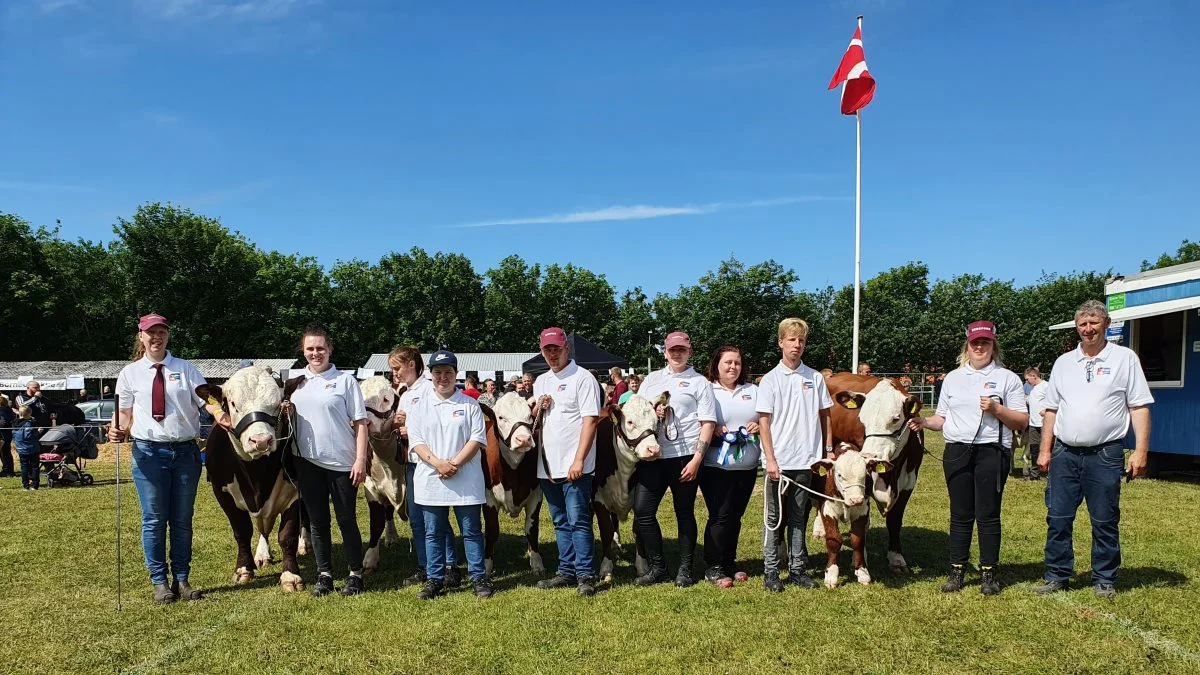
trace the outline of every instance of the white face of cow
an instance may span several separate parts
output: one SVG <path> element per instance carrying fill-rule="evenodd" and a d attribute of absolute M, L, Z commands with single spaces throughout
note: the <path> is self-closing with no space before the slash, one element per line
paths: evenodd
<path fill-rule="evenodd" d="M 209 389 L 220 399 L 224 409 L 229 415 L 233 430 L 230 435 L 236 453 L 244 460 L 251 461 L 268 455 L 276 449 L 276 428 L 283 391 L 268 366 L 249 366 L 238 371 L 219 388 L 213 387 Z"/>
<path fill-rule="evenodd" d="M 868 462 L 858 450 L 846 449 L 843 445 L 843 449 L 834 460 L 823 459 L 814 464 L 813 471 L 822 475 L 832 470 L 836 488 L 848 506 L 859 506 L 865 501 L 869 482 Z"/>
<path fill-rule="evenodd" d="M 361 389 L 368 414 L 367 418 L 369 434 L 374 437 L 381 438 L 390 437 L 392 433 L 392 421 L 398 396 L 392 388 L 390 379 L 380 376 L 373 376 L 361 382 Z"/>
<path fill-rule="evenodd" d="M 880 380 L 873 390 L 865 394 L 854 392 L 839 392 L 839 403 L 846 405 L 843 394 L 849 394 L 849 400 L 855 400 L 859 409 L 859 419 L 866 431 L 862 452 L 866 458 L 894 462 L 907 443 L 910 432 L 906 424 L 907 419 L 917 411 L 909 409 L 920 402 L 903 394 L 889 378 Z"/>
<path fill-rule="evenodd" d="M 532 430 L 534 417 L 530 407 L 528 401 L 515 392 L 509 392 L 498 399 L 493 407 L 497 422 L 497 434 L 502 442 L 506 442 L 510 450 L 517 453 L 525 453 L 533 448 Z"/>
<path fill-rule="evenodd" d="M 660 456 L 661 451 L 655 432 L 659 422 L 652 403 L 642 396 L 634 394 L 621 407 L 621 414 L 616 422 L 621 425 L 619 436 L 628 444 L 633 444 L 633 449 L 639 460 L 654 460 Z"/>

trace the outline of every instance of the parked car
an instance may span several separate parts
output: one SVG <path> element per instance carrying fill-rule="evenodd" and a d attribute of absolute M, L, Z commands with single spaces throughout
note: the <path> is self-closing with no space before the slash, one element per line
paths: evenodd
<path fill-rule="evenodd" d="M 86 418 L 86 422 L 89 426 L 87 432 L 100 442 L 106 442 L 104 430 L 100 426 L 110 424 L 116 403 L 113 399 L 105 400 L 89 401 L 77 404 L 78 408 L 83 411 Z"/>

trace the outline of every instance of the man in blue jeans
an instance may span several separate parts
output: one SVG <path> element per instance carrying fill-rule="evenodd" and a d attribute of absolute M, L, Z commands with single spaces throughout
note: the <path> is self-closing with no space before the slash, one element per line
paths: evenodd
<path fill-rule="evenodd" d="M 562 328 L 553 327 L 543 330 L 540 336 L 540 352 L 551 370 L 536 378 L 530 400 L 536 416 L 540 414 L 543 421 L 538 474 L 554 527 L 559 555 L 559 566 L 554 578 L 538 582 L 537 587 L 543 589 L 576 587 L 581 596 L 590 596 L 595 594 L 593 520 L 591 503 L 595 464 L 595 436 L 600 410 L 600 388 L 596 379 L 590 372 L 579 367 L 571 357 Z"/>
<path fill-rule="evenodd" d="M 1075 312 L 1075 325 L 1081 341 L 1078 348 L 1056 359 L 1045 395 L 1042 438 L 1038 462 L 1039 470 L 1049 473 L 1046 497 L 1048 512 L 1044 583 L 1033 590 L 1043 595 L 1067 589 L 1074 571 L 1073 522 L 1080 503 L 1085 499 L 1092 525 L 1092 578 L 1095 595 L 1104 598 L 1115 597 L 1118 568 L 1121 562 L 1119 536 L 1120 488 L 1125 466 L 1123 442 L 1132 425 L 1136 443 L 1127 468 L 1131 478 L 1146 474 L 1150 421 L 1148 405 L 1154 402 L 1137 355 L 1130 349 L 1107 342 L 1104 335 L 1111 321 L 1104 303 L 1092 300 L 1083 303 Z"/>

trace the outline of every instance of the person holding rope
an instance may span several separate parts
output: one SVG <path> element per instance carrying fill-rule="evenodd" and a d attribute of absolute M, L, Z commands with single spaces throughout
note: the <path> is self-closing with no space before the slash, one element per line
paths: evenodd
<path fill-rule="evenodd" d="M 657 518 L 658 507 L 669 487 L 677 521 L 680 562 L 675 580 L 676 587 L 693 586 L 692 564 L 698 531 L 695 515 L 695 501 L 701 465 L 714 433 L 717 419 L 712 384 L 688 364 L 693 351 L 688 333 L 677 331 L 668 334 L 665 341 L 666 367 L 648 374 L 638 393 L 653 403 L 660 420 L 657 433 L 661 454 L 657 460 L 638 462 L 631 479 L 631 494 L 638 532 L 644 546 L 648 564 L 647 572 L 635 580 L 635 585 L 646 586 L 669 580 L 661 530 Z"/>
<path fill-rule="evenodd" d="M 706 376 L 713 386 L 716 417 L 716 432 L 705 454 L 699 478 L 699 488 L 705 500 L 709 516 L 704 533 L 705 580 L 720 587 L 731 587 L 735 581 L 747 581 L 747 574 L 735 569 L 735 560 L 742 519 L 752 494 L 760 460 L 758 414 L 756 410 L 758 387 L 747 381 L 740 347 L 727 345 L 717 349 L 709 361 Z"/>
<path fill-rule="evenodd" d="M 368 423 L 365 402 L 358 382 L 350 372 L 340 371 L 330 360 L 334 345 L 324 326 L 313 324 L 306 328 L 301 338 L 300 348 L 307 365 L 289 400 L 283 402 L 280 415 L 286 415 L 291 407 L 296 413 L 296 440 L 299 457 L 295 463 L 297 488 L 310 520 L 310 532 L 319 576 L 311 592 L 315 598 L 333 593 L 330 504 L 331 500 L 343 541 L 349 572 L 342 591 L 342 596 L 354 596 L 363 592 L 363 545 L 356 515 L 357 489 L 365 480 L 369 467 Z"/>
<path fill-rule="evenodd" d="M 192 363 L 173 356 L 167 349 L 169 341 L 169 323 L 162 315 L 148 314 L 140 318 L 134 345 L 134 361 L 123 368 L 116 381 L 116 395 L 118 399 L 117 424 L 109 427 L 108 440 L 119 444 L 132 434 L 132 475 L 142 513 L 142 543 L 146 565 L 153 587 L 152 597 L 157 603 L 168 604 L 178 599 L 199 600 L 203 594 L 189 585 L 189 578 L 192 555 L 193 512 L 202 467 L 197 439 L 200 434 L 199 410 L 206 404 L 195 392 L 206 380 Z M 167 563 L 167 526 L 170 530 L 170 569 Z M 210 413 L 219 413 L 215 406 L 209 406 Z"/>
<path fill-rule="evenodd" d="M 594 549 L 592 490 L 596 460 L 595 437 L 601 408 L 599 383 L 593 374 L 577 365 L 571 357 L 562 328 L 552 327 L 541 331 L 538 348 L 550 369 L 533 382 L 531 401 L 535 416 L 535 435 L 540 420 L 540 431 L 538 476 L 554 527 L 559 557 L 558 568 L 554 578 L 537 582 L 537 588 L 547 590 L 575 586 L 579 595 L 587 597 L 595 594 Z"/>
<path fill-rule="evenodd" d="M 430 393 L 421 396 L 412 409 L 414 419 L 408 424 L 409 439 L 413 453 L 419 458 L 414 477 L 414 500 L 421 508 L 426 536 L 424 541 L 427 579 L 417 597 L 428 601 L 445 594 L 446 557 L 454 542 L 450 524 L 450 510 L 452 506 L 463 537 L 468 571 L 476 596 L 481 599 L 493 597 L 493 587 L 485 572 L 482 521 L 482 506 L 486 501 L 484 476 L 480 451 L 487 443 L 484 416 L 477 400 L 456 388 L 457 360 L 454 354 L 445 349 L 431 354 L 428 364 L 433 381 Z"/>
<path fill-rule="evenodd" d="M 788 582 L 806 589 L 816 588 L 816 584 L 806 571 L 807 553 L 805 533 L 812 502 L 810 491 L 811 466 L 825 456 L 832 456 L 829 410 L 833 404 L 823 376 L 801 361 L 810 331 L 807 322 L 798 318 L 786 318 L 778 326 L 778 342 L 781 352 L 780 363 L 761 379 L 756 408 L 759 415 L 759 429 L 765 473 L 764 491 L 764 587 L 771 592 L 781 592 L 785 589 L 780 577 L 779 547 L 784 543 L 783 525 L 786 518 L 788 546 Z"/>
<path fill-rule="evenodd" d="M 994 324 L 988 320 L 970 323 L 958 360 L 959 367 L 947 374 L 935 414 L 927 419 L 917 416 L 908 421 L 913 432 L 922 428 L 943 431 L 946 444 L 942 459 L 950 505 L 949 550 L 951 570 L 941 589 L 944 593 L 960 592 L 964 586 L 964 569 L 968 560 L 973 528 L 978 527 L 982 595 L 997 595 L 1001 589 L 997 571 L 1001 542 L 1001 506 L 1004 486 L 1012 466 L 1013 434 L 1026 428 L 1029 419 L 1021 379 L 1004 367 Z"/>
<path fill-rule="evenodd" d="M 418 569 L 403 581 L 403 586 L 422 585 L 427 581 L 426 537 L 425 520 L 422 508 L 415 500 L 414 478 L 419 458 L 412 451 L 408 430 L 413 409 L 425 397 L 434 395 L 431 381 L 422 376 L 424 368 L 419 348 L 410 345 L 395 347 L 388 355 L 388 361 L 393 377 L 393 383 L 401 391 L 393 422 L 402 444 L 408 446 L 406 469 L 406 507 Z M 456 588 L 461 585 L 462 577 L 452 529 L 447 528 L 447 539 L 444 545 L 446 570 L 443 583 L 447 587 Z"/>

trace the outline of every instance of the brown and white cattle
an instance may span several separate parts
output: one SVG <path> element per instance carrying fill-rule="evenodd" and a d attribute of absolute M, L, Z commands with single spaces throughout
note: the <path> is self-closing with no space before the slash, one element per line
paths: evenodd
<path fill-rule="evenodd" d="M 399 541 L 394 522 L 394 515 L 399 514 L 406 519 L 406 489 L 405 464 L 399 456 L 400 443 L 392 424 L 399 397 L 387 377 L 375 376 L 362 381 L 361 388 L 368 414 L 368 435 L 372 458 L 364 486 L 369 514 L 369 536 L 363 562 L 364 573 L 374 572 L 378 568 L 382 544 L 391 545 Z"/>
<path fill-rule="evenodd" d="M 843 373 L 838 373 L 825 381 L 836 404 L 831 411 L 832 444 L 836 446 L 846 443 L 860 450 L 870 470 L 875 462 L 885 462 L 890 469 L 883 472 L 871 470 L 871 494 L 886 522 L 889 538 L 887 557 L 889 568 L 894 572 L 905 572 L 909 569 L 903 556 L 900 536 L 904 513 L 911 496 L 925 452 L 922 433 L 909 431 L 907 421 L 920 412 L 921 402 L 893 379 Z"/>
<path fill-rule="evenodd" d="M 302 536 L 299 496 L 296 488 L 283 473 L 283 454 L 288 444 L 279 441 L 291 436 L 289 420 L 278 415 L 283 394 L 280 384 L 267 366 L 249 366 L 238 371 L 221 386 L 207 384 L 197 387 L 196 392 L 201 398 L 219 403 L 230 418 L 232 433 L 220 426 L 213 426 L 206 445 L 206 473 L 216 498 L 230 522 L 238 549 L 234 578 L 236 584 L 246 584 L 254 578 L 256 568 L 262 568 L 272 560 L 267 538 L 279 518 L 278 542 L 283 556 L 280 584 L 284 592 L 304 589 L 296 559 Z M 251 542 L 256 530 L 259 536 L 256 554 L 251 554 Z"/>
<path fill-rule="evenodd" d="M 839 578 L 838 556 L 842 545 L 840 522 L 849 523 L 854 574 L 859 584 L 868 585 L 871 580 L 865 557 L 866 534 L 869 526 L 870 506 L 867 493 L 870 488 L 872 471 L 876 474 L 886 473 L 892 466 L 884 460 L 868 462 L 859 450 L 847 443 L 841 443 L 835 449 L 834 458 L 821 459 L 812 466 L 813 478 L 811 486 L 822 495 L 816 498 L 819 516 L 813 520 L 813 538 L 824 538 L 828 556 L 824 582 L 828 588 L 836 588 Z"/>
<path fill-rule="evenodd" d="M 627 520 L 632 509 L 630 479 L 639 461 L 652 461 L 658 458 L 661 451 L 656 435 L 659 422 L 652 403 L 635 393 L 623 405 L 609 407 L 604 410 L 597 427 L 596 442 L 596 469 L 593 482 L 593 505 L 599 533 L 601 561 L 599 571 L 600 582 L 611 582 L 614 565 L 620 545 L 619 533 L 620 523 Z M 644 549 L 635 526 L 633 532 L 636 552 L 635 567 L 639 575 L 646 572 Z"/>
<path fill-rule="evenodd" d="M 493 406 L 481 405 L 485 418 L 487 445 L 482 451 L 487 502 L 483 508 L 485 543 L 485 571 L 490 576 L 493 570 L 495 545 L 499 537 L 499 516 L 500 510 L 516 519 L 524 511 L 524 528 L 531 571 L 541 577 L 545 571 L 538 543 L 540 509 L 542 501 L 542 493 L 537 473 L 537 454 L 533 435 L 534 417 L 527 400 L 511 391 L 498 399 Z"/>

